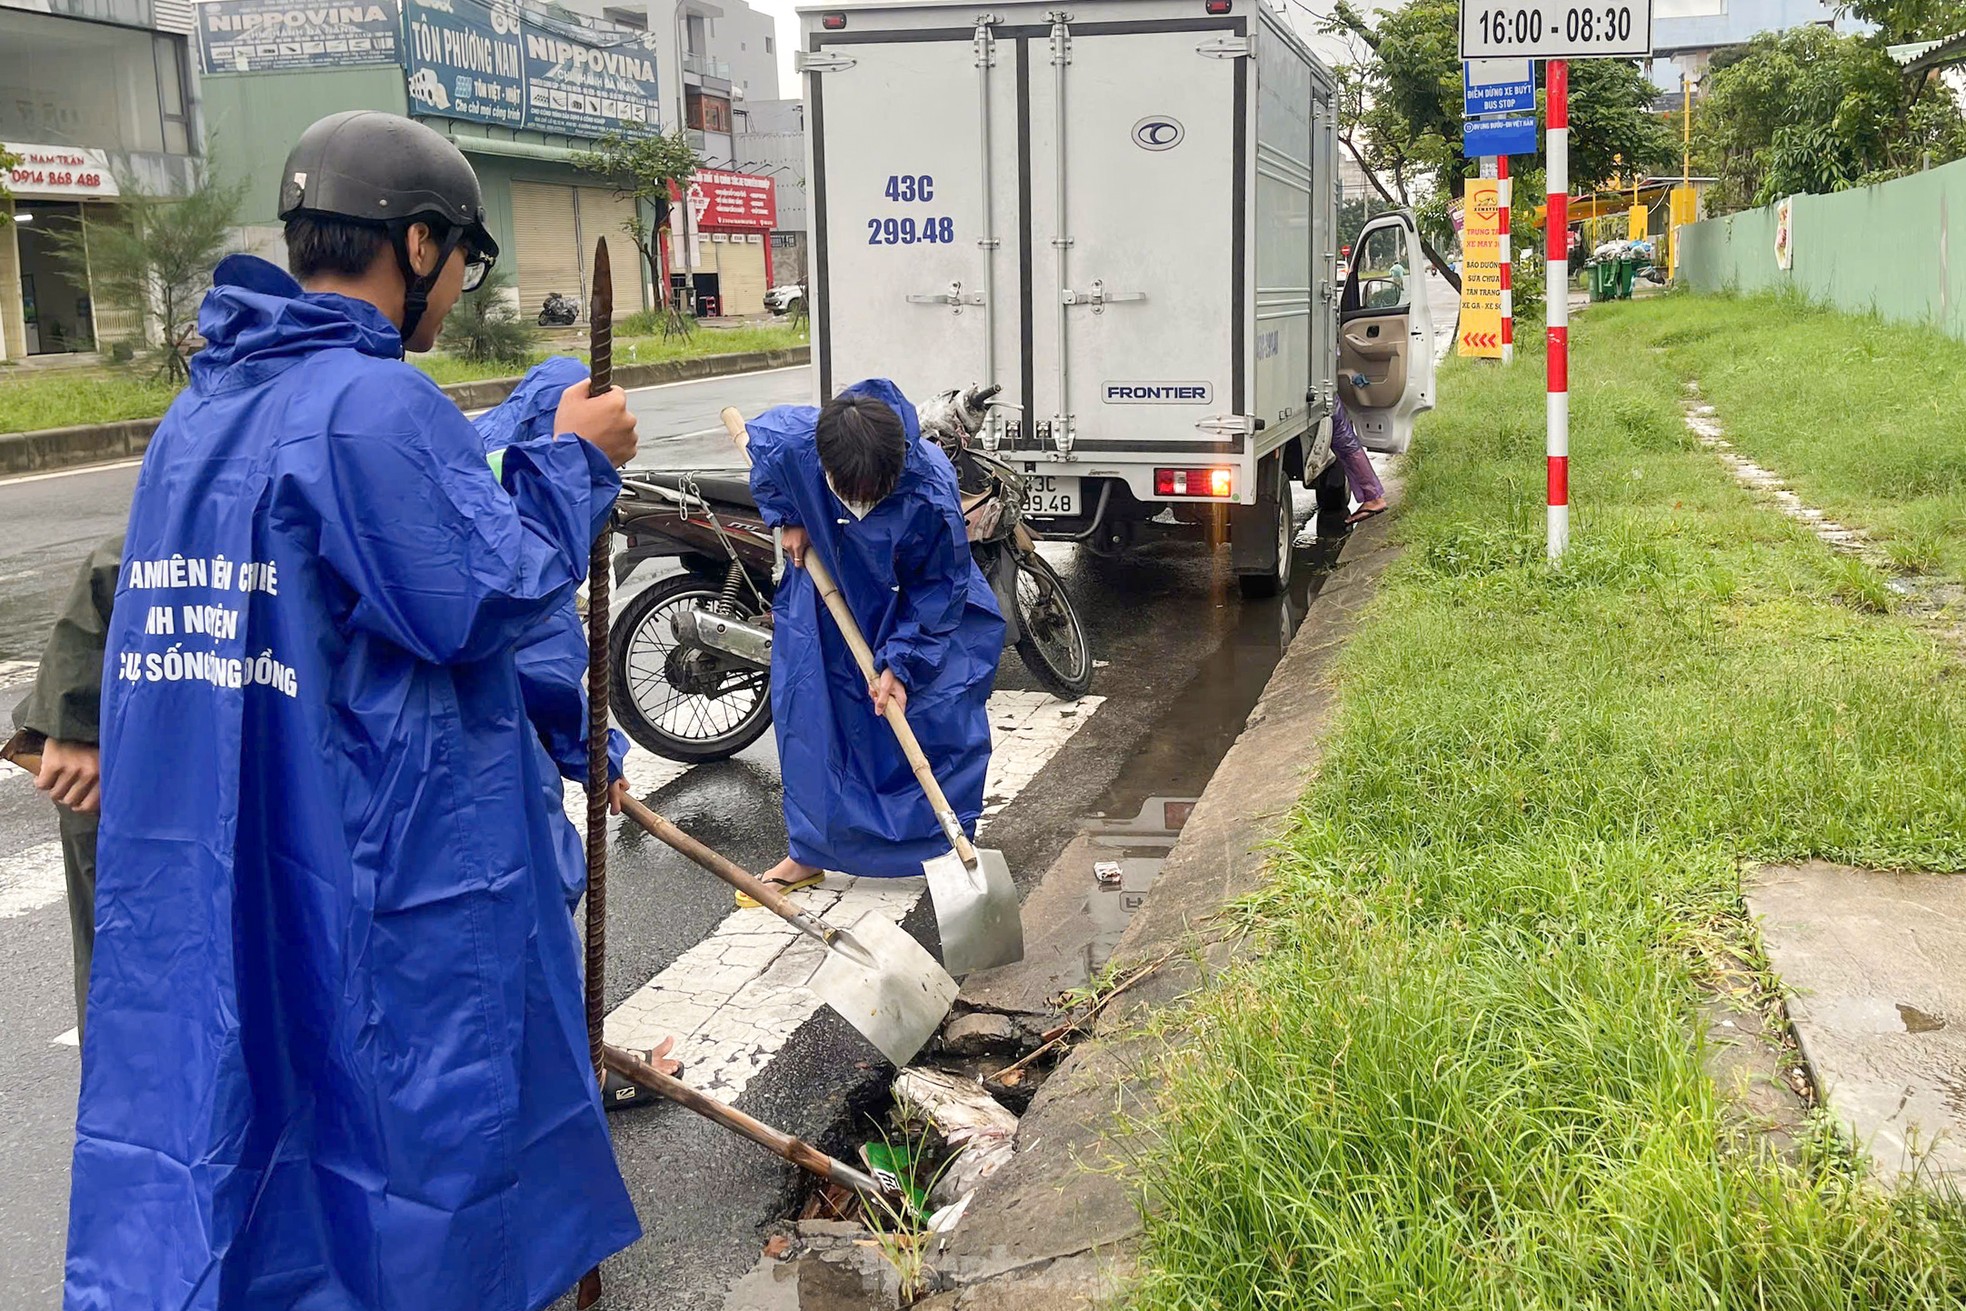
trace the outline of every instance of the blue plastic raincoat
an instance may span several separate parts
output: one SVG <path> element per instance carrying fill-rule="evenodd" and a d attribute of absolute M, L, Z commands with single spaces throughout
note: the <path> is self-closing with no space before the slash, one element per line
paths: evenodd
<path fill-rule="evenodd" d="M 399 334 L 367 303 L 302 290 L 273 265 L 239 256 L 222 263 L 199 317 L 207 347 L 148 450 L 132 507 L 105 667 L 98 929 L 73 1167 L 66 1297 L 68 1311 L 532 1311 L 639 1233 L 614 1159 L 586 1049 L 576 938 L 566 910 L 534 729 L 527 719 L 513 651 L 572 595 L 619 480 L 596 449 L 577 439 L 519 441 L 504 451 L 504 491 L 488 470 L 482 437 L 401 353 Z"/>
<path fill-rule="evenodd" d="M 940 448 L 920 435 L 915 409 L 891 382 L 871 379 L 847 390 L 881 399 L 900 413 L 909 442 L 896 489 L 859 520 L 828 487 L 816 449 L 816 408 L 778 406 L 750 422 L 753 492 L 768 523 L 801 526 L 836 578 L 874 653 L 878 669 L 893 669 L 908 691 L 907 716 L 964 828 L 972 833 L 981 812 L 991 744 L 987 705 L 1003 643 L 1004 624 L 993 593 L 969 553 L 954 469 Z M 948 843 L 889 726 L 874 713 L 865 679 L 806 572 L 790 568 L 775 598 L 771 695 L 784 787 L 784 810 L 792 858 L 808 865 L 871 877 L 920 876 L 924 860 L 947 853 Z"/>
<path fill-rule="evenodd" d="M 541 802 L 561 818 L 553 827 L 564 891 L 570 910 L 580 900 L 586 886 L 586 856 L 582 832 L 564 818 L 561 778 L 584 785 L 587 775 L 587 637 L 572 595 L 529 634 L 516 652 L 516 667 L 527 716 L 548 759 L 541 773 Z M 571 386 L 590 376 L 586 364 L 568 357 L 554 357 L 532 368 L 507 400 L 475 419 L 493 470 L 503 480 L 504 450 L 526 439 L 550 439 L 560 396 Z M 629 743 L 619 730 L 610 730 L 610 780 L 620 777 Z M 507 490 L 522 495 L 523 483 Z"/>

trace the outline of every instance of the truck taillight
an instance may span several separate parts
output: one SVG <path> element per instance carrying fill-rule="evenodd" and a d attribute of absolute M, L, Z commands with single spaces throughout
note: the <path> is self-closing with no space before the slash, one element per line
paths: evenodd
<path fill-rule="evenodd" d="M 1232 13 L 1232 5 L 1231 0 L 1205 0 L 1205 11 L 1208 15 L 1215 16 L 1226 15 Z"/>
<path fill-rule="evenodd" d="M 834 31 L 844 30 L 847 26 L 847 16 L 843 13 L 826 13 L 822 19 L 823 30 Z"/>
<path fill-rule="evenodd" d="M 1227 498 L 1233 495 L 1233 471 L 1225 468 L 1195 468 L 1191 469 L 1155 469 L 1155 493 L 1161 496 L 1198 496 Z"/>

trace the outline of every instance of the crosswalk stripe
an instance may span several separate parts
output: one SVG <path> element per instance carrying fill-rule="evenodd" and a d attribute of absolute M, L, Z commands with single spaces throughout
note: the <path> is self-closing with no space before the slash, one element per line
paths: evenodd
<path fill-rule="evenodd" d="M 683 1062 L 691 1086 L 731 1103 L 820 1005 L 806 987 L 822 961 L 824 949 L 767 911 L 734 911 L 709 934 L 611 1012 L 604 1028 L 608 1042 L 631 1048 L 648 1048 L 673 1035 L 678 1040 L 672 1055 Z M 995 747 L 986 782 L 984 825 L 1007 805 L 1099 707 L 1102 697 L 1064 704 L 1042 692 L 1005 691 L 991 696 L 990 711 Z M 836 924 L 850 925 L 870 910 L 898 923 L 926 893 L 924 879 L 856 879 L 830 872 L 822 888 L 798 896 L 800 903 Z"/>

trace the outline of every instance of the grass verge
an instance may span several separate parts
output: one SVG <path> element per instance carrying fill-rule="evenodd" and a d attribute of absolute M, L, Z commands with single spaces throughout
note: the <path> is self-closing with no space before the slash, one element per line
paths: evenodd
<path fill-rule="evenodd" d="M 0 372 L 0 434 L 162 415 L 177 391 L 152 375 L 145 366 L 59 370 L 8 369 Z M 699 328 L 687 337 L 623 337 L 615 341 L 615 364 L 621 365 L 795 348 L 808 344 L 809 337 L 803 327 L 775 324 L 752 328 L 717 329 Z M 412 360 L 440 385 L 505 377 L 524 371 L 525 366 L 475 363 L 439 352 Z M 530 364 L 547 358 L 547 351 L 534 354 Z"/>
<path fill-rule="evenodd" d="M 1966 411 L 1966 344 L 1935 331 L 1812 307 L 1797 297 L 1672 296 L 1592 307 L 1590 314 L 1628 342 L 1628 351 L 1660 353 L 1681 380 L 1697 378 L 1703 393 L 1716 407 L 1730 443 L 1788 480 L 1803 499 L 1844 523 L 1864 527 L 1900 568 L 1966 580 L 1966 444 L 1960 441 L 1960 415 Z"/>
<path fill-rule="evenodd" d="M 1508 372 L 1453 365 L 1409 460 L 1402 558 L 1342 665 L 1339 728 L 1248 917 L 1261 949 L 1211 983 L 1176 1020 L 1195 1036 L 1170 1057 L 1164 1109 L 1134 1167 L 1153 1200 L 1135 1309 L 1400 1307 L 1407 1311 L 1517 1311 L 1521 1308 L 1933 1308 L 1966 1305 L 1966 1216 L 1916 1193 L 1888 1199 L 1862 1186 L 1848 1157 L 1821 1146 L 1795 1165 L 1739 1146 L 1695 1039 L 1702 978 L 1726 950 L 1753 959 L 1739 907 L 1739 861 L 1816 855 L 1888 867 L 1966 868 L 1966 690 L 1958 663 L 1911 626 L 1838 600 L 1847 562 L 1740 490 L 1684 430 L 1674 357 L 1634 343 L 1650 308 L 1581 316 L 1572 333 L 1574 546 L 1560 573 L 1542 561 L 1542 376 L 1532 357 Z"/>

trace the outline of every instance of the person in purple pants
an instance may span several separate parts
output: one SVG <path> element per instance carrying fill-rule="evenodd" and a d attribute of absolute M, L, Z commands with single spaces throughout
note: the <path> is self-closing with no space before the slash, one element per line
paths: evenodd
<path fill-rule="evenodd" d="M 1383 487 L 1354 428 L 1342 399 L 1335 401 L 1332 417 L 1332 449 L 1344 467 L 1352 493 L 1359 505 L 1346 519 L 1347 526 L 1352 526 L 1384 512 L 1388 507 Z"/>

